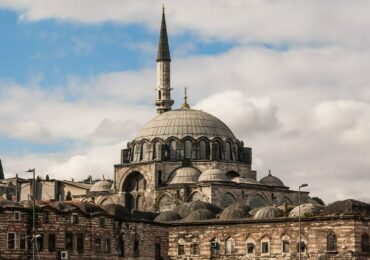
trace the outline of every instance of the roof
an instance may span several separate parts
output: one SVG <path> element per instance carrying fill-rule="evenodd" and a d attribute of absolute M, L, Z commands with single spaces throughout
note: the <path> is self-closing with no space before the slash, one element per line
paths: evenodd
<path fill-rule="evenodd" d="M 250 178 L 236 177 L 231 180 L 231 181 L 236 183 L 249 184 L 260 185 L 260 184 L 257 180 Z"/>
<path fill-rule="evenodd" d="M 230 138 L 235 139 L 235 137 L 231 130 L 220 120 L 214 116 L 203 111 L 185 108 L 187 109 L 178 109 L 166 112 L 158 115 L 145 124 L 145 125 L 139 132 L 135 139 L 138 141 L 144 139 L 152 140 L 155 138 L 159 138 L 166 140 L 171 137 L 175 137 L 181 139 L 187 136 L 193 137 L 195 139 L 202 137 L 206 137 L 209 139 L 216 137 L 223 139 Z"/>
<path fill-rule="evenodd" d="M 357 215 L 370 216 L 370 204 L 368 203 L 363 202 L 351 199 L 347 199 L 349 200 L 337 201 L 332 203 L 324 208 L 322 212 L 322 215 Z"/>
<path fill-rule="evenodd" d="M 169 184 L 175 184 L 192 183 L 196 183 L 199 177 L 200 173 L 197 169 L 190 167 L 184 167 L 178 169 L 174 172 L 172 174 L 172 178 L 169 182 Z"/>
<path fill-rule="evenodd" d="M 92 186 L 91 184 L 87 184 L 83 183 L 70 181 L 65 180 L 61 180 L 59 181 L 70 185 L 72 185 L 83 189 L 90 190 L 91 186 Z"/>
<path fill-rule="evenodd" d="M 166 212 L 161 212 L 155 219 L 154 221 L 159 222 L 166 222 L 180 220 L 181 218 L 182 217 L 178 214 L 172 211 L 164 211 Z"/>
<path fill-rule="evenodd" d="M 225 182 L 229 182 L 231 181 L 227 178 L 226 174 L 219 169 L 215 168 L 211 168 L 204 171 L 200 176 L 198 180 L 200 182 L 209 182 L 220 181 Z"/>
<path fill-rule="evenodd" d="M 269 219 L 281 217 L 283 216 L 283 211 L 280 209 L 276 207 L 271 206 L 267 206 L 260 209 L 254 214 L 253 218 L 256 219 L 262 220 L 263 219 Z"/>
<path fill-rule="evenodd" d="M 161 25 L 160 33 L 160 37 L 159 42 L 157 56 L 157 62 L 160 61 L 171 61 L 169 47 L 167 32 L 166 26 L 165 15 L 164 9 L 163 9 Z"/>

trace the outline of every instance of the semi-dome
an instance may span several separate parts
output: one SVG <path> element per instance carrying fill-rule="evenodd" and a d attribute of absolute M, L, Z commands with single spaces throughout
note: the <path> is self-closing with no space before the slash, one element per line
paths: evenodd
<path fill-rule="evenodd" d="M 201 200 L 198 200 L 186 203 L 185 203 L 179 206 L 174 209 L 174 212 L 178 214 L 183 218 L 187 217 L 188 216 L 193 212 L 200 209 L 205 209 L 210 211 L 216 214 L 220 213 L 222 209 L 215 205 L 207 202 L 199 201 Z"/>
<path fill-rule="evenodd" d="M 270 171 L 269 174 L 261 179 L 259 182 L 264 185 L 271 186 L 281 187 L 285 187 L 285 186 L 282 181 L 278 178 L 272 175 Z"/>
<path fill-rule="evenodd" d="M 106 180 L 101 180 L 92 185 L 90 189 L 90 192 L 107 192 L 111 190 L 112 185 L 112 181 Z"/>
<path fill-rule="evenodd" d="M 196 169 L 191 167 L 185 167 L 177 169 L 175 172 L 172 173 L 172 177 L 169 182 L 169 184 L 177 184 L 192 183 L 196 183 L 199 177 L 200 173 L 201 172 Z"/>
<path fill-rule="evenodd" d="M 198 182 L 213 182 L 217 181 L 228 182 L 230 181 L 227 177 L 225 173 L 224 173 L 219 169 L 215 168 L 211 168 L 204 171 L 200 176 L 198 180 Z"/>
<path fill-rule="evenodd" d="M 135 139 L 138 140 L 146 139 L 151 140 L 155 138 L 160 138 L 165 140 L 172 136 L 181 139 L 187 136 L 191 136 L 195 139 L 201 137 L 207 137 L 210 139 L 215 137 L 219 137 L 223 139 L 230 138 L 235 139 L 234 135 L 227 125 L 214 116 L 205 112 L 188 108 L 183 108 L 166 112 L 158 115 L 149 121 L 139 132 Z"/>
<path fill-rule="evenodd" d="M 271 219 L 281 217 L 283 216 L 283 211 L 276 207 L 271 206 L 267 206 L 260 209 L 254 214 L 253 218 L 256 219 L 260 220 L 267 219 Z"/>

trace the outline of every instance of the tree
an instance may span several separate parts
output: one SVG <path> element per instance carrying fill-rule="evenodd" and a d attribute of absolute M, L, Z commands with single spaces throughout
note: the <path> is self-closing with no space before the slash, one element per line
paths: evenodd
<path fill-rule="evenodd" d="M 66 201 L 71 201 L 72 199 L 72 195 L 70 191 L 68 189 L 66 196 Z"/>
<path fill-rule="evenodd" d="M 0 180 L 2 180 L 6 177 L 4 177 L 4 173 L 1 160 L 0 158 Z"/>
<path fill-rule="evenodd" d="M 48 181 L 50 180 L 50 178 L 48 174 L 47 173 L 45 180 Z"/>
<path fill-rule="evenodd" d="M 325 204 L 323 200 L 321 198 L 317 197 L 312 197 L 311 199 L 315 201 L 319 204 L 325 206 Z"/>

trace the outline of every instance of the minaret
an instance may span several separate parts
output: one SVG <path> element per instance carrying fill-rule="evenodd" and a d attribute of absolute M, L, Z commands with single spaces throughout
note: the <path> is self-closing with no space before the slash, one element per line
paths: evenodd
<path fill-rule="evenodd" d="M 157 112 L 160 114 L 171 110 L 171 108 L 174 102 L 171 98 L 170 73 L 170 63 L 171 61 L 169 47 L 167 33 L 165 17 L 165 10 L 163 6 L 161 27 L 160 34 L 157 57 L 157 98 L 155 104 L 157 107 Z"/>

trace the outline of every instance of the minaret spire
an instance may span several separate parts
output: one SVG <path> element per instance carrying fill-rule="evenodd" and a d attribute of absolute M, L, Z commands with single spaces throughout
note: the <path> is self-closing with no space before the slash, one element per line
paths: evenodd
<path fill-rule="evenodd" d="M 155 103 L 157 107 L 157 113 L 163 113 L 171 110 L 174 102 L 171 98 L 170 73 L 170 63 L 171 61 L 169 47 L 167 32 L 165 17 L 165 9 L 163 5 L 162 14 L 162 18 L 161 25 L 159 42 L 157 56 L 157 99 Z"/>

